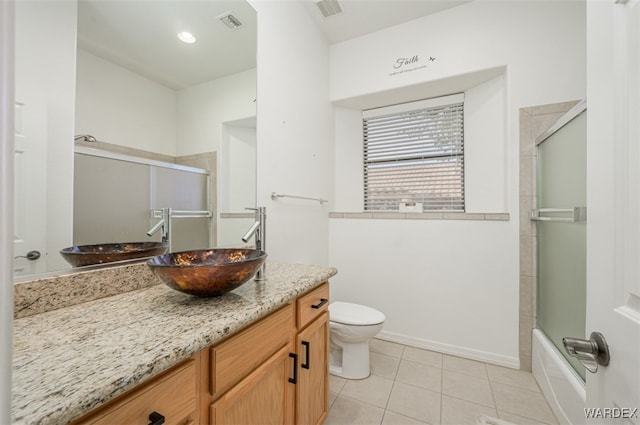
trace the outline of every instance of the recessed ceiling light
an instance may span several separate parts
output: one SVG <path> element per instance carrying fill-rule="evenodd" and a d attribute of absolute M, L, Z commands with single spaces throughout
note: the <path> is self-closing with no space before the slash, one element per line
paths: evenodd
<path fill-rule="evenodd" d="M 178 34 L 178 38 L 183 42 L 188 44 L 192 44 L 195 43 L 196 39 L 191 33 L 184 31 L 179 33 Z"/>

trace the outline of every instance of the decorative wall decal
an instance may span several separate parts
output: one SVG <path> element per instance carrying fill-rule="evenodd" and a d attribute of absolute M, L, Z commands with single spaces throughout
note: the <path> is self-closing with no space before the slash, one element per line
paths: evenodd
<path fill-rule="evenodd" d="M 419 62 L 419 58 L 418 55 L 414 55 L 411 59 L 405 58 L 399 58 L 396 60 L 396 64 L 394 65 L 394 69 L 398 69 L 404 66 L 415 63 Z"/>
<path fill-rule="evenodd" d="M 388 75 L 392 76 L 397 75 L 404 73 L 426 68 L 429 66 L 425 63 L 421 65 L 420 64 L 422 61 L 419 55 L 415 55 L 411 57 L 401 57 L 397 58 L 393 64 L 393 69 L 396 70 Z M 432 56 L 428 56 L 427 63 L 435 62 L 436 58 Z"/>

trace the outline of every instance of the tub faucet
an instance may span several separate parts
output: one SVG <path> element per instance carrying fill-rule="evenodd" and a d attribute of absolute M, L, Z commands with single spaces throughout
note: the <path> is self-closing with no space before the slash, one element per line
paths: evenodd
<path fill-rule="evenodd" d="M 161 208 L 161 217 L 160 221 L 155 224 L 147 233 L 148 237 L 154 235 L 157 231 L 161 229 L 161 240 L 163 244 L 168 244 L 168 251 L 171 252 L 170 239 L 171 217 L 171 208 Z M 152 211 L 152 218 L 153 216 L 153 210 Z"/>
<path fill-rule="evenodd" d="M 245 208 L 246 210 L 255 210 L 255 221 L 249 229 L 241 239 L 246 243 L 251 237 L 255 235 L 255 244 L 256 250 L 266 251 L 266 242 L 265 244 L 266 234 L 266 207 L 258 207 L 256 208 Z M 266 266 L 264 263 L 256 274 L 255 281 L 265 280 L 265 272 Z"/>
<path fill-rule="evenodd" d="M 77 135 L 74 137 L 74 141 L 83 140 L 81 141 L 90 142 L 96 142 L 97 140 L 95 137 L 87 134 L 83 134 L 81 135 Z"/>

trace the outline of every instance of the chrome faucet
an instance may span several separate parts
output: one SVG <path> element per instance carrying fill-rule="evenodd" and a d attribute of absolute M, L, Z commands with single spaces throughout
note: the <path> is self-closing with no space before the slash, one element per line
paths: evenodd
<path fill-rule="evenodd" d="M 246 210 L 255 210 L 255 221 L 249 229 L 241 239 L 246 243 L 251 237 L 255 235 L 255 246 L 256 250 L 266 251 L 266 247 L 266 207 L 258 207 L 256 208 L 245 208 Z M 265 280 L 265 265 L 264 263 L 256 275 L 255 281 Z"/>
<path fill-rule="evenodd" d="M 168 251 L 171 252 L 170 234 L 171 228 L 171 208 L 161 208 L 161 217 L 160 221 L 155 224 L 147 233 L 148 237 L 154 235 L 158 230 L 162 229 L 161 234 L 161 239 L 162 243 L 168 244 Z M 153 210 L 152 211 L 152 217 L 153 215 Z"/>
<path fill-rule="evenodd" d="M 74 141 L 83 140 L 81 141 L 90 142 L 96 142 L 97 140 L 95 137 L 87 134 L 83 134 L 81 135 L 77 135 L 74 137 Z"/>

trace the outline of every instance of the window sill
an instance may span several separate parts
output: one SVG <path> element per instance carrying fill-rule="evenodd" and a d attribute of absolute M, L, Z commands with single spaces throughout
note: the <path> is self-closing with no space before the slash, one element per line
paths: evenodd
<path fill-rule="evenodd" d="M 329 218 L 350 219 L 380 219 L 435 220 L 463 220 L 486 221 L 510 221 L 510 213 L 467 213 L 445 212 L 411 213 L 389 212 L 329 212 Z"/>

